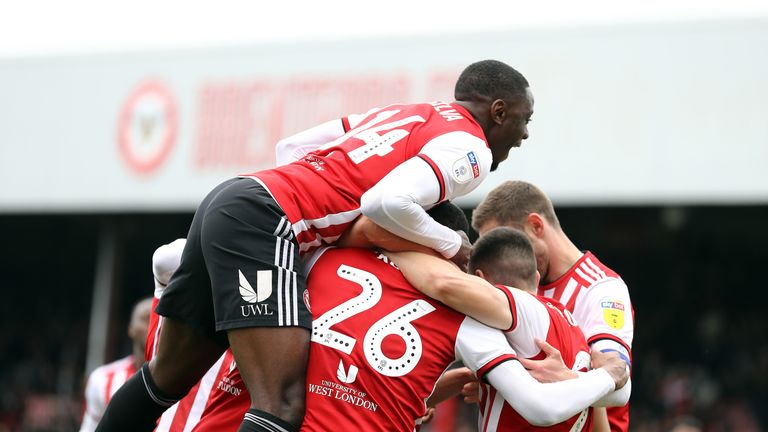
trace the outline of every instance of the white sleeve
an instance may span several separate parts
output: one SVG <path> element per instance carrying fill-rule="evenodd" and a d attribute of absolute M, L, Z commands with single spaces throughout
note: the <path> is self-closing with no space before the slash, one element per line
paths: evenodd
<path fill-rule="evenodd" d="M 414 157 L 399 165 L 361 196 L 361 212 L 379 225 L 396 235 L 431 248 L 439 252 L 447 258 L 453 257 L 461 247 L 462 239 L 456 232 L 438 223 L 427 214 L 424 208 L 428 208 L 439 202 L 441 187 L 431 166 L 422 158 Z"/>
<path fill-rule="evenodd" d="M 579 378 L 552 383 L 543 384 L 534 379 L 517 360 L 500 364 L 489 372 L 486 376 L 487 380 L 522 417 L 531 424 L 537 426 L 548 426 L 562 422 L 584 410 L 614 389 L 614 381 L 603 368 L 580 374 Z"/>
<path fill-rule="evenodd" d="M 540 302 L 535 296 L 521 290 L 507 287 L 498 287 L 507 293 L 512 310 L 513 320 L 512 328 L 504 332 L 509 343 L 521 357 L 526 358 L 534 357 L 540 352 L 540 348 L 536 345 L 534 338 L 546 340 L 550 325 L 550 317 L 545 305 Z"/>
<path fill-rule="evenodd" d="M 96 427 L 102 416 L 105 409 L 105 392 L 106 387 L 105 376 L 99 368 L 92 372 L 87 381 L 85 392 L 85 399 L 86 405 L 82 423 L 80 428 L 80 432 L 91 432 L 95 431 Z"/>
<path fill-rule="evenodd" d="M 287 138 L 281 140 L 277 143 L 275 148 L 276 166 L 282 166 L 300 159 L 317 148 L 340 137 L 345 133 L 343 119 L 335 119 L 298 133 Z"/>
<path fill-rule="evenodd" d="M 613 407 L 622 406 L 626 405 L 629 401 L 631 394 L 631 379 L 629 379 L 625 385 L 620 389 L 610 392 L 605 396 L 592 405 L 594 406 L 599 407 Z"/>
<path fill-rule="evenodd" d="M 401 237 L 434 249 L 447 258 L 453 257 L 461 248 L 461 238 L 458 234 L 434 221 L 424 210 L 440 202 L 462 196 L 474 190 L 489 174 L 492 159 L 490 151 L 483 140 L 463 131 L 455 131 L 438 136 L 422 147 L 419 155 L 399 165 L 364 194 L 361 198 L 361 212 L 387 230 Z"/>
<path fill-rule="evenodd" d="M 180 265 L 181 256 L 187 240 L 182 238 L 161 246 L 155 250 L 152 259 L 152 265 L 155 282 L 155 291 L 154 296 L 159 299 L 173 274 Z"/>
<path fill-rule="evenodd" d="M 501 331 L 487 326 L 467 316 L 459 328 L 456 339 L 455 346 L 456 358 L 480 378 L 496 366 L 502 363 L 516 358 L 516 353 L 509 345 Z"/>
<path fill-rule="evenodd" d="M 633 338 L 634 324 L 632 307 L 627 286 L 620 278 L 609 278 L 600 281 L 589 287 L 582 296 L 577 299 L 574 306 L 573 315 L 583 332 L 588 343 L 592 343 L 601 339 L 611 339 L 623 344 L 627 349 L 631 349 Z"/>
<path fill-rule="evenodd" d="M 419 154 L 423 158 L 429 163 L 434 165 L 435 174 L 441 178 L 444 191 L 439 201 L 451 200 L 469 193 L 479 186 L 488 175 L 492 164 L 492 154 L 485 141 L 466 132 L 460 131 L 454 131 L 438 136 L 423 146 Z"/>

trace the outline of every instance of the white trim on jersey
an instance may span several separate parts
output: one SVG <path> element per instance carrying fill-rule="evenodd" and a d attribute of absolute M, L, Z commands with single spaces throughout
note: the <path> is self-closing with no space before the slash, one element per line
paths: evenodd
<path fill-rule="evenodd" d="M 598 281 L 604 278 L 604 276 L 602 276 L 596 272 L 595 273 L 594 269 L 589 266 L 588 266 L 586 262 L 582 262 L 579 266 L 581 269 L 583 271 L 590 276 L 593 280 Z"/>
<path fill-rule="evenodd" d="M 355 209 L 333 214 L 329 214 L 323 217 L 314 219 L 303 219 L 298 221 L 293 224 L 293 228 L 294 234 L 298 236 L 302 232 L 310 230 L 312 228 L 322 229 L 332 226 L 344 224 L 353 221 L 361 212 L 359 207 Z"/>
<path fill-rule="evenodd" d="M 521 358 L 530 358 L 535 356 L 542 350 L 535 344 L 534 337 L 544 340 L 546 340 L 551 323 L 550 317 L 545 305 L 532 294 L 515 288 L 507 288 L 511 294 L 516 306 L 516 324 L 514 329 L 504 333 L 507 340 Z"/>
<path fill-rule="evenodd" d="M 244 416 L 244 420 L 249 421 L 260 426 L 265 429 L 271 432 L 289 432 L 289 431 L 275 423 L 262 417 L 257 416 L 248 412 Z"/>
<path fill-rule="evenodd" d="M 190 432 L 199 422 L 204 411 L 220 370 L 226 354 L 222 354 L 222 355 L 213 366 L 209 369 L 201 380 L 199 384 L 198 390 L 188 416 L 183 432 Z"/>
<path fill-rule="evenodd" d="M 578 267 L 574 270 L 576 274 L 577 274 L 589 284 L 589 286 L 594 285 L 596 281 L 591 277 L 586 275 L 584 271 L 580 268 L 582 267 Z"/>
<path fill-rule="evenodd" d="M 578 282 L 574 278 L 570 278 L 564 290 L 560 300 L 558 300 L 562 305 L 566 306 L 575 292 L 577 292 L 577 287 L 580 289 Z"/>
<path fill-rule="evenodd" d="M 592 261 L 590 257 L 586 257 L 585 262 L 596 272 L 601 275 L 601 278 L 606 278 L 608 277 L 604 271 Z"/>
<path fill-rule="evenodd" d="M 180 402 L 178 402 L 165 411 L 160 418 L 158 425 L 155 430 L 155 432 L 167 432 L 169 431 L 175 417 Z"/>

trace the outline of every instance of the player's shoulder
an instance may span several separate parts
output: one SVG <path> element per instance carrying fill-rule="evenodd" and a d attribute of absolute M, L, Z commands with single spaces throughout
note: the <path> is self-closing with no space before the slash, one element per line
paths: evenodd
<path fill-rule="evenodd" d="M 617 283 L 624 285 L 624 283 L 619 274 L 604 264 L 590 251 L 586 251 L 584 254 L 574 266 L 571 272 L 573 277 L 579 281 L 581 285 L 589 289 L 597 285 Z"/>

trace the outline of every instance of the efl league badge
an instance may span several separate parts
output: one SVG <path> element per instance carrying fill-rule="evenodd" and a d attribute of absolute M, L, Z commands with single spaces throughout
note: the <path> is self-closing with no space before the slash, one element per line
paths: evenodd
<path fill-rule="evenodd" d="M 624 304 L 615 299 L 605 298 L 600 301 L 604 320 L 607 325 L 614 329 L 621 329 L 624 325 L 625 308 Z"/>

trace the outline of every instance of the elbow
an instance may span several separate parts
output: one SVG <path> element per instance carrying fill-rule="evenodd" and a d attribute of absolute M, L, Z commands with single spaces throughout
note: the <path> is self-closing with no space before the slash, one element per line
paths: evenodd
<path fill-rule="evenodd" d="M 386 225 L 385 222 L 391 217 L 388 215 L 400 214 L 404 206 L 406 200 L 397 195 L 389 193 L 383 193 L 378 190 L 379 188 L 374 187 L 362 195 L 360 202 L 360 210 L 363 215 L 371 219 L 379 225 Z"/>

